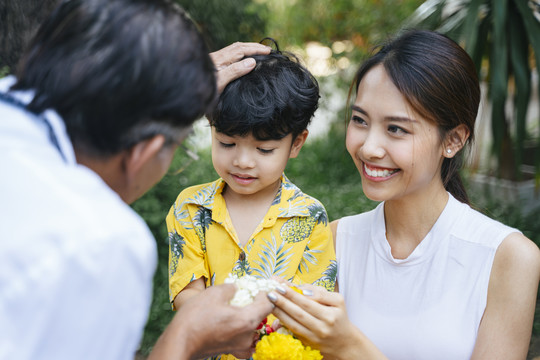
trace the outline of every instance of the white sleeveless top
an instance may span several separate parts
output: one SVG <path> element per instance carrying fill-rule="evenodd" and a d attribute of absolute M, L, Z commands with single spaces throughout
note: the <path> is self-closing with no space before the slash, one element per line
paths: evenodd
<path fill-rule="evenodd" d="M 337 232 L 337 250 L 339 291 L 344 295 L 349 318 L 391 360 L 469 359 L 474 347 L 480 322 L 486 305 L 489 278 L 495 253 L 501 242 L 511 233 L 519 231 L 487 217 L 458 201 L 449 194 L 449 201 L 432 229 L 407 259 L 394 259 L 385 235 L 384 202 L 369 212 L 344 218 L 339 221 Z"/>

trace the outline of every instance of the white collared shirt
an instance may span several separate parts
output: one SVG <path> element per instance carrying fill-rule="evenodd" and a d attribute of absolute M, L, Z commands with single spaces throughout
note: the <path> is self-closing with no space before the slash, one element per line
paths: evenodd
<path fill-rule="evenodd" d="M 62 119 L 53 111 L 46 111 L 42 119 L 0 100 L 0 359 L 132 359 L 139 343 L 147 317 L 152 295 L 152 280 L 157 258 L 155 241 L 143 220 L 93 171 L 76 163 L 73 149 Z M 9 77 L 0 80 L 0 92 L 5 93 L 16 79 Z M 32 97 L 32 93 L 10 93 L 26 104 Z M 52 145 L 49 127 L 57 140 L 59 149 Z"/>

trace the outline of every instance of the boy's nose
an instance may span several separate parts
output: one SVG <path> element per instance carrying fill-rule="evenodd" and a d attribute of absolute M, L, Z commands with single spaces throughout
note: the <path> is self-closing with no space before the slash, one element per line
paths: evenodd
<path fill-rule="evenodd" d="M 238 150 L 235 157 L 233 160 L 233 165 L 238 167 L 241 168 L 252 168 L 255 166 L 255 162 L 252 156 L 246 151 Z"/>

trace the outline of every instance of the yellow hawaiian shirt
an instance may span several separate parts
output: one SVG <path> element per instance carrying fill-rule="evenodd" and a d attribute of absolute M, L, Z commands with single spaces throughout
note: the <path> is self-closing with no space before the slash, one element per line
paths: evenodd
<path fill-rule="evenodd" d="M 325 287 L 330 291 L 334 291 L 337 269 L 332 237 L 325 208 L 317 199 L 305 194 L 282 174 L 282 184 L 269 210 L 244 247 L 240 248 L 222 193 L 226 184 L 221 178 L 213 182 L 188 188 L 182 191 L 168 213 L 166 220 L 169 238 L 169 286 L 171 303 L 182 289 L 192 281 L 201 277 L 205 278 L 207 287 L 216 284 L 222 284 L 230 272 L 241 276 L 248 274 L 263 278 L 278 276 L 297 284 L 308 283 Z"/>

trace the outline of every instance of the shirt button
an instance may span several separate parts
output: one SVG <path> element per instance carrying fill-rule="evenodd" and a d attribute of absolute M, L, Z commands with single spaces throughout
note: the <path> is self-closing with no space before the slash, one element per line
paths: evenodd
<path fill-rule="evenodd" d="M 246 256 L 245 253 L 246 252 L 241 252 L 239 256 L 239 260 L 242 261 L 244 261 Z"/>

